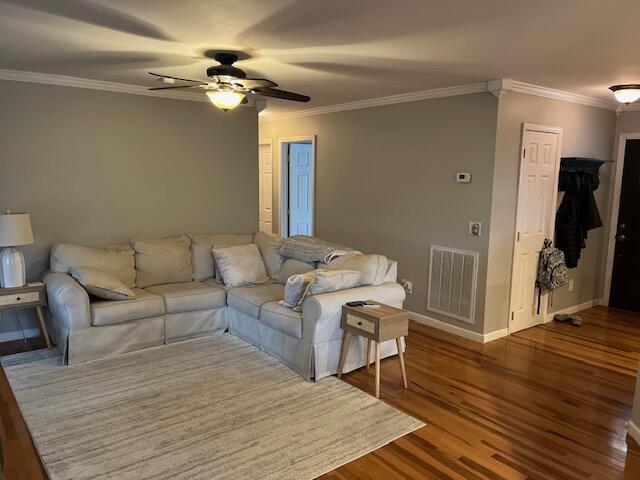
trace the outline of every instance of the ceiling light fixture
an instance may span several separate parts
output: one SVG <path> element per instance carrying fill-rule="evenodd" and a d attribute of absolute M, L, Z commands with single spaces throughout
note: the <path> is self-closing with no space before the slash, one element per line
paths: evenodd
<path fill-rule="evenodd" d="M 608 88 L 613 92 L 613 93 L 616 100 L 621 103 L 628 104 L 636 102 L 640 99 L 640 84 L 626 84 L 624 85 L 615 85 Z"/>
<path fill-rule="evenodd" d="M 231 88 L 223 88 L 219 89 L 206 91 L 206 94 L 210 101 L 218 108 L 226 112 L 235 108 L 245 99 L 245 94 L 241 92 L 236 91 Z"/>

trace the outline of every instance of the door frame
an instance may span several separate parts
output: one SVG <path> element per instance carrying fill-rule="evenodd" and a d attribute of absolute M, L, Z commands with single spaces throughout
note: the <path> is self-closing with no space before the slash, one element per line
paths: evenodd
<path fill-rule="evenodd" d="M 310 183 L 310 201 L 312 225 L 311 226 L 311 234 L 315 234 L 315 197 L 316 157 L 317 153 L 316 140 L 316 135 L 307 135 L 303 136 L 299 136 L 278 138 L 278 164 L 277 185 L 278 233 L 283 237 L 289 237 L 288 229 L 289 225 L 287 212 L 288 208 L 289 182 L 288 180 L 289 170 L 287 162 L 287 148 L 289 143 L 311 142 L 312 158 L 311 176 Z"/>
<path fill-rule="evenodd" d="M 611 206 L 608 225 L 608 239 L 604 281 L 601 304 L 607 306 L 609 305 L 615 250 L 617 227 L 619 213 L 621 189 L 627 140 L 633 140 L 640 139 L 640 132 L 635 133 L 624 133 L 620 134 L 618 139 L 616 160 L 613 166 L 612 178 L 613 188 L 610 200 Z"/>
<path fill-rule="evenodd" d="M 267 145 L 271 154 L 272 164 L 272 232 L 274 228 L 275 214 L 273 206 L 275 202 L 273 198 L 274 192 L 274 183 L 275 173 L 273 149 L 273 143 L 272 139 L 258 139 L 258 148 L 259 172 L 261 167 L 260 162 L 260 147 Z M 259 218 L 258 227 L 259 231 L 261 219 Z M 259 197 L 259 215 L 260 213 L 260 204 L 261 200 Z M 260 184 L 258 190 L 260 193 Z"/>
<path fill-rule="evenodd" d="M 562 152 L 563 129 L 559 127 L 523 122 L 521 129 L 521 137 L 518 160 L 519 164 L 518 169 L 518 179 L 516 197 L 515 228 L 513 233 L 512 254 L 512 263 L 510 283 L 509 306 L 507 324 L 508 334 L 511 335 L 512 315 L 513 298 L 514 290 L 513 285 L 516 262 L 515 259 L 518 231 L 518 215 L 520 206 L 520 189 L 523 171 L 522 165 L 523 161 L 523 152 L 525 141 L 525 134 L 527 130 L 548 133 L 558 134 L 557 157 L 554 173 L 556 184 L 551 205 L 552 211 L 556 213 L 557 209 L 558 190 L 557 189 Z M 540 307 L 540 318 L 543 324 L 547 315 L 549 292 L 545 292 L 541 294 Z M 551 222 L 550 238 L 553 239 L 555 234 L 555 222 Z"/>

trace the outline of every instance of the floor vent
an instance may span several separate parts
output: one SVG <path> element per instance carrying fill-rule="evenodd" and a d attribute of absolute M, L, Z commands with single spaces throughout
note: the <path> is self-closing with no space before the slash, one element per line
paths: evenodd
<path fill-rule="evenodd" d="M 429 276 L 429 283 L 427 299 L 427 310 L 469 323 L 474 323 L 475 302 L 477 281 L 477 272 L 479 253 L 432 245 L 430 253 Z"/>

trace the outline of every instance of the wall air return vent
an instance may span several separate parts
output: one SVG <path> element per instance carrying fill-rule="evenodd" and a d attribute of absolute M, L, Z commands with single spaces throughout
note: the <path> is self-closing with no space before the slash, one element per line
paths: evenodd
<path fill-rule="evenodd" d="M 477 282 L 477 273 L 479 254 L 480 253 L 432 245 L 430 251 L 429 275 L 427 299 L 427 310 L 441 314 L 468 323 L 474 323 L 475 302 Z"/>

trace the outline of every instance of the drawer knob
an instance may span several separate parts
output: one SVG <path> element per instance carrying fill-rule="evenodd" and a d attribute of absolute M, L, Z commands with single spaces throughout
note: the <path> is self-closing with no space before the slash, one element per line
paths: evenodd
<path fill-rule="evenodd" d="M 16 300 L 19 301 L 21 300 L 21 297 L 16 297 Z"/>
<path fill-rule="evenodd" d="M 361 326 L 362 324 L 361 320 L 360 322 L 359 320 L 357 323 L 358 326 Z"/>

